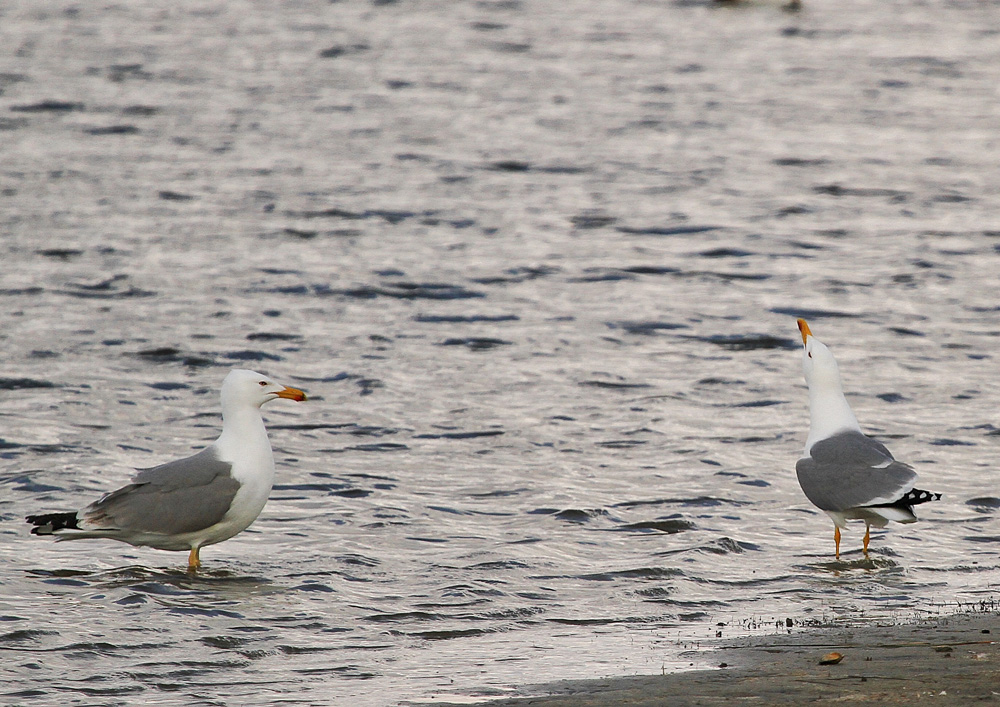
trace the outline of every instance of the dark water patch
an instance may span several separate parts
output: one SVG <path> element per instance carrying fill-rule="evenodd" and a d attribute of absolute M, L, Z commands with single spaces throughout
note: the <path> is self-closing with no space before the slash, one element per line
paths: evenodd
<path fill-rule="evenodd" d="M 181 350 L 174 347 L 165 346 L 151 349 L 148 349 L 137 352 L 137 355 L 144 358 L 155 359 L 167 359 L 174 360 L 181 354 Z"/>
<path fill-rule="evenodd" d="M 49 636 L 59 635 L 59 632 L 54 630 L 34 629 L 20 629 L 0 635 L 0 644 L 6 645 L 8 644 L 21 643 L 29 641 L 33 642 L 44 637 Z"/>
<path fill-rule="evenodd" d="M 513 342 L 491 337 L 467 337 L 463 338 L 449 338 L 439 343 L 438 346 L 464 346 L 473 351 L 483 351 L 492 349 L 501 346 L 512 345 Z"/>
<path fill-rule="evenodd" d="M 156 383 L 150 383 L 145 385 L 156 390 L 165 391 L 172 391 L 192 388 L 189 384 L 176 382 L 158 382 Z"/>
<path fill-rule="evenodd" d="M 505 434 L 504 430 L 485 430 L 481 431 L 446 432 L 440 433 L 426 433 L 413 435 L 413 439 L 467 439 L 497 436 Z"/>
<path fill-rule="evenodd" d="M 525 161 L 513 160 L 502 160 L 489 163 L 484 168 L 491 171 L 512 172 L 529 172 L 532 168 L 531 163 Z"/>
<path fill-rule="evenodd" d="M 901 327 L 889 327 L 889 331 L 904 336 L 919 337 L 923 337 L 926 335 L 924 333 L 919 331 L 907 328 Z"/>
<path fill-rule="evenodd" d="M 489 32 L 502 30 L 507 28 L 509 25 L 502 23 L 477 21 L 475 22 L 471 22 L 469 27 L 477 31 Z"/>
<path fill-rule="evenodd" d="M 740 542 L 728 537 L 723 537 L 699 547 L 699 551 L 718 555 L 741 554 L 748 550 L 760 550 L 759 546 L 749 543 Z"/>
<path fill-rule="evenodd" d="M 988 513 L 1000 508 L 1000 498 L 985 496 L 966 500 L 966 505 L 974 508 L 977 512 L 984 513 Z"/>
<path fill-rule="evenodd" d="M 54 455 L 70 453 L 77 453 L 84 448 L 78 445 L 70 444 L 23 444 L 10 442 L 0 438 L 0 450 L 16 450 L 0 455 L 7 459 L 18 455 L 26 451 L 34 454 L 45 455 L 51 454 Z"/>
<path fill-rule="evenodd" d="M 302 646 L 278 645 L 276 647 L 278 651 L 288 655 L 301 655 L 326 652 L 339 649 L 338 647 L 330 646 Z"/>
<path fill-rule="evenodd" d="M 973 201 L 973 198 L 968 196 L 956 193 L 937 194 L 931 198 L 930 201 L 936 203 L 963 203 Z"/>
<path fill-rule="evenodd" d="M 304 239 L 312 239 L 319 235 L 319 230 L 306 230 L 287 227 L 282 230 L 284 234 Z"/>
<path fill-rule="evenodd" d="M 379 678 L 382 674 L 367 671 L 355 665 L 347 665 L 345 666 L 339 666 L 315 668 L 295 668 L 292 672 L 302 675 L 311 675 L 334 674 L 339 678 L 361 680 L 369 680 Z"/>
<path fill-rule="evenodd" d="M 44 389 L 57 387 L 56 384 L 50 381 L 29 378 L 9 377 L 0 377 L 0 390 Z"/>
<path fill-rule="evenodd" d="M 758 487 L 762 488 L 771 486 L 771 484 L 764 480 L 759 479 L 755 480 L 736 481 L 737 484 L 749 486 L 754 487 Z"/>
<path fill-rule="evenodd" d="M 709 377 L 701 379 L 696 382 L 697 385 L 724 385 L 728 386 L 733 385 L 745 385 L 746 381 L 739 379 L 733 379 L 718 377 Z"/>
<path fill-rule="evenodd" d="M 39 495 L 55 491 L 64 490 L 59 487 L 45 484 L 35 481 L 30 476 L 20 476 L 10 479 L 9 483 L 13 486 L 14 490 Z M 4 449 L 4 444 L 2 439 L 0 439 L 0 449 Z"/>
<path fill-rule="evenodd" d="M 612 225 L 618 221 L 616 217 L 600 214 L 582 214 L 570 217 L 570 221 L 573 227 L 582 230 L 591 230 L 603 228 Z"/>
<path fill-rule="evenodd" d="M 93 283 L 68 283 L 68 289 L 56 290 L 56 293 L 81 298 L 114 299 L 145 298 L 155 296 L 156 293 L 138 288 L 133 285 L 124 286 L 128 279 L 128 275 L 119 274 Z"/>
<path fill-rule="evenodd" d="M 614 581 L 621 578 L 659 581 L 679 577 L 685 574 L 682 570 L 674 568 L 648 567 L 643 567 L 634 569 L 575 575 L 575 578 L 590 581 Z"/>
<path fill-rule="evenodd" d="M 34 296 L 40 295 L 46 292 L 44 288 L 36 286 L 29 286 L 31 287 L 19 288 L 6 288 L 0 289 L 0 295 L 17 296 L 25 296 L 23 295 Z"/>
<path fill-rule="evenodd" d="M 530 52 L 532 47 L 530 43 L 503 41 L 491 42 L 486 45 L 493 50 L 501 53 L 514 54 L 524 54 Z"/>
<path fill-rule="evenodd" d="M 138 63 L 133 63 L 129 64 L 114 64 L 109 66 L 107 70 L 107 77 L 110 82 L 120 83 L 128 79 L 148 81 L 155 78 L 153 74 L 144 69 L 143 65 Z M 94 73 L 98 70 L 92 67 L 87 73 Z"/>
<path fill-rule="evenodd" d="M 672 498 L 649 500 L 620 502 L 612 505 L 615 508 L 628 508 L 652 505 L 678 505 L 688 507 L 696 507 L 703 508 L 716 507 L 724 505 L 743 506 L 752 503 L 748 501 L 738 501 L 724 498 L 708 496 L 699 496 L 691 498 Z"/>
<path fill-rule="evenodd" d="M 205 356 L 189 353 L 185 353 L 179 348 L 168 346 L 162 346 L 143 350 L 136 352 L 135 355 L 142 359 L 158 363 L 180 363 L 187 366 L 193 367 L 210 366 L 215 364 L 214 360 Z"/>
<path fill-rule="evenodd" d="M 776 349 L 797 350 L 801 348 L 801 344 L 790 338 L 774 336 L 765 334 L 735 334 L 733 335 L 691 336 L 683 337 L 712 344 L 731 351 L 746 351 Z"/>
<path fill-rule="evenodd" d="M 293 589 L 291 590 L 298 591 L 328 593 L 335 593 L 336 590 L 325 584 L 313 581 L 311 582 L 307 582 L 291 588 Z"/>
<path fill-rule="evenodd" d="M 303 339 L 303 335 L 272 332 L 257 332 L 246 335 L 246 338 L 251 341 L 299 341 Z"/>
<path fill-rule="evenodd" d="M 696 226 L 652 227 L 634 227 L 620 226 L 615 229 L 622 233 L 633 235 L 669 236 L 705 233 L 719 230 L 723 227 L 715 226 Z"/>
<path fill-rule="evenodd" d="M 244 350 L 242 351 L 235 351 L 222 353 L 221 357 L 229 360 L 244 361 L 253 361 L 257 362 L 264 361 L 280 361 L 284 358 L 275 354 L 252 350 Z"/>
<path fill-rule="evenodd" d="M 523 562 L 512 560 L 498 560 L 479 563 L 465 567 L 464 570 L 491 571 L 504 571 L 514 569 L 526 569 L 530 566 Z M 493 612 L 497 614 L 502 612 Z"/>
<path fill-rule="evenodd" d="M 343 289 L 330 289 L 329 294 L 339 295 L 367 299 L 372 299 L 382 296 L 403 299 L 418 299 L 451 300 L 478 298 L 485 297 L 485 293 L 467 289 L 463 286 L 440 283 L 423 283 L 395 282 L 377 286 L 367 285 Z"/>
<path fill-rule="evenodd" d="M 546 174 L 556 174 L 573 175 L 586 173 L 592 170 L 587 167 L 565 164 L 552 164 L 550 165 L 543 165 L 535 167 L 535 171 Z"/>
<path fill-rule="evenodd" d="M 636 265 L 634 266 L 628 266 L 620 268 L 621 272 L 632 274 L 647 275 L 667 275 L 681 273 L 680 269 L 674 267 L 657 265 Z"/>
<path fill-rule="evenodd" d="M 674 534 L 697 528 L 695 524 L 689 521 L 678 518 L 667 518 L 649 521 L 642 521 L 618 526 L 612 530 L 631 531 L 654 532 L 669 534 Z"/>
<path fill-rule="evenodd" d="M 346 447 L 345 446 L 344 451 L 382 452 L 393 452 L 404 451 L 410 449 L 406 444 L 385 442 L 383 443 L 378 443 L 364 444 Z"/>
<path fill-rule="evenodd" d="M 31 81 L 30 75 L 11 72 L 0 72 L 0 94 L 1 96 L 4 89 L 14 84 Z"/>
<path fill-rule="evenodd" d="M 431 315 L 421 314 L 414 317 L 414 321 L 425 323 L 489 323 L 519 321 L 520 317 L 516 315 Z"/>
<path fill-rule="evenodd" d="M 546 618 L 545 621 L 562 625 L 577 626 L 608 626 L 622 624 L 627 624 L 631 625 L 638 624 L 660 623 L 661 617 L 637 616 L 612 616 L 607 618 L 599 617 L 576 619 L 562 618 L 558 617 Z"/>
<path fill-rule="evenodd" d="M 381 613 L 373 614 L 363 617 L 364 620 L 380 623 L 391 623 L 415 621 L 437 621 L 446 618 L 440 614 L 421 611 L 411 611 L 409 612 L 387 613 Z"/>
<path fill-rule="evenodd" d="M 335 207 L 324 209 L 285 212 L 288 217 L 309 219 L 324 218 L 350 220 L 360 220 L 379 219 L 394 226 L 406 220 L 422 215 L 427 216 L 433 216 L 435 211 L 427 211 L 422 213 L 400 210 L 370 209 L 362 211 L 352 211 Z"/>
<path fill-rule="evenodd" d="M 240 648 L 253 640 L 252 638 L 248 638 L 229 636 L 206 636 L 199 639 L 199 642 L 210 647 L 228 650 Z"/>
<path fill-rule="evenodd" d="M 9 110 L 16 112 L 33 113 L 39 113 L 48 112 L 61 113 L 84 110 L 84 104 L 76 102 L 49 99 L 35 103 L 10 106 Z"/>
<path fill-rule="evenodd" d="M 193 195 L 169 190 L 162 190 L 158 192 L 158 198 L 165 201 L 186 202 L 195 200 L 197 197 Z"/>
<path fill-rule="evenodd" d="M 486 277 L 471 278 L 471 281 L 480 284 L 507 284 L 524 282 L 544 277 L 559 272 L 558 268 L 546 266 L 538 266 L 534 267 L 524 266 L 506 269 L 502 275 Z"/>
<path fill-rule="evenodd" d="M 775 211 L 774 214 L 777 218 L 785 218 L 789 216 L 797 216 L 800 214 L 809 214 L 816 213 L 816 209 L 800 204 L 796 204 L 792 206 L 786 206 Z"/>
<path fill-rule="evenodd" d="M 150 117 L 158 114 L 161 109 L 155 106 L 143 105 L 131 105 L 122 109 L 122 114 L 127 116 Z"/>
<path fill-rule="evenodd" d="M 779 166 L 802 167 L 815 167 L 824 166 L 829 164 L 829 160 L 822 158 L 801 158 L 792 157 L 788 158 L 778 158 L 773 160 L 774 164 Z"/>
<path fill-rule="evenodd" d="M 902 402 L 909 399 L 898 393 L 883 393 L 875 396 L 884 401 L 889 403 L 893 403 Z"/>
<path fill-rule="evenodd" d="M 495 632 L 495 629 L 469 628 L 471 629 L 461 629 L 415 632 L 405 634 L 411 637 L 427 640 L 449 640 L 459 638 L 467 638 L 488 635 Z"/>
<path fill-rule="evenodd" d="M 319 57 L 326 59 L 334 59 L 346 55 L 362 53 L 370 49 L 370 45 L 363 42 L 348 44 L 340 44 L 329 47 L 319 52 Z"/>
<path fill-rule="evenodd" d="M 834 310 L 813 309 L 794 307 L 776 307 L 769 310 L 770 312 L 796 318 L 803 318 L 809 320 L 814 319 L 837 318 L 858 318 L 864 315 Z"/>
<path fill-rule="evenodd" d="M 129 124 L 117 124 L 119 125 L 104 126 L 84 129 L 84 132 L 89 135 L 98 136 L 121 135 L 132 135 L 137 134 L 141 131 L 137 126 Z"/>
<path fill-rule="evenodd" d="M 836 197 L 888 198 L 894 202 L 900 202 L 908 200 L 913 194 L 904 191 L 884 188 L 859 188 L 845 187 L 835 183 L 834 184 L 820 185 L 813 187 L 814 193 Z"/>
<path fill-rule="evenodd" d="M 585 283 L 610 282 L 631 280 L 635 279 L 632 274 L 616 268 L 592 267 L 584 268 L 583 275 L 568 278 L 567 281 L 573 283 Z"/>
<path fill-rule="evenodd" d="M 964 540 L 969 542 L 984 543 L 1000 543 L 1000 536 L 995 535 L 991 536 L 983 536 L 977 535 L 975 536 L 967 536 L 963 537 Z"/>
<path fill-rule="evenodd" d="M 595 442 L 595 446 L 614 449 L 622 449 L 634 447 L 647 444 L 647 440 L 611 440 L 607 441 Z"/>
<path fill-rule="evenodd" d="M 47 248 L 34 251 L 38 254 L 47 257 L 66 261 L 83 255 L 84 251 L 80 249 L 68 248 Z"/>
<path fill-rule="evenodd" d="M 0 116 L 0 132 L 17 130 L 28 126 L 29 122 L 26 118 L 12 118 Z M 4 195 L 13 196 L 15 192 L 11 189 L 9 193 L 4 192 Z"/>
<path fill-rule="evenodd" d="M 353 487 L 344 489 L 330 491 L 330 495 L 336 496 L 344 498 L 363 498 L 373 494 L 370 490 Z"/>
<path fill-rule="evenodd" d="M 934 446 L 976 446 L 976 442 L 965 441 L 946 438 L 939 438 L 928 443 Z"/>
<path fill-rule="evenodd" d="M 167 610 L 171 613 L 189 616 L 218 617 L 240 620 L 244 620 L 247 618 L 238 612 L 220 609 L 216 609 L 188 606 L 170 606 Z"/>
<path fill-rule="evenodd" d="M 588 510 L 582 509 L 564 509 L 556 512 L 552 515 L 559 520 L 576 523 L 585 523 L 597 518 L 605 516 L 607 512 L 602 509 L 592 509 Z M 538 513 L 543 511 L 539 510 L 533 512 Z"/>
<path fill-rule="evenodd" d="M 689 328 L 688 325 L 671 322 L 653 321 L 619 321 L 617 322 L 606 322 L 606 326 L 611 329 L 622 329 L 628 334 L 650 336 L 662 331 L 671 331 Z"/>
<path fill-rule="evenodd" d="M 772 278 L 772 274 L 760 273 L 726 272 L 710 271 L 690 271 L 687 275 L 707 277 L 728 281 L 764 281 Z"/>
<path fill-rule="evenodd" d="M 698 257 L 716 258 L 739 257 L 745 257 L 754 255 L 753 252 L 741 249 L 729 247 L 721 247 L 699 252 Z"/>
<path fill-rule="evenodd" d="M 646 383 L 629 383 L 621 381 L 588 380 L 578 382 L 579 385 L 583 386 L 615 390 L 632 390 L 650 388 L 653 386 Z"/>
<path fill-rule="evenodd" d="M 727 403 L 720 405 L 723 407 L 750 408 L 767 407 L 785 404 L 789 401 L 780 400 L 764 399 L 760 400 L 735 403 Z"/>
<path fill-rule="evenodd" d="M 519 488 L 517 489 L 502 489 L 480 493 L 472 493 L 468 494 L 469 498 L 485 499 L 492 498 L 503 498 L 515 496 L 522 494 L 530 490 L 526 488 Z"/>

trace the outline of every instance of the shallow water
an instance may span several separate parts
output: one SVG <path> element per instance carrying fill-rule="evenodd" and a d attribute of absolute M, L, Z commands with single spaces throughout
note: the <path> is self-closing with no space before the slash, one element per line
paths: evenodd
<path fill-rule="evenodd" d="M 384 704 L 504 693 L 510 686 L 562 678 L 651 673 L 700 665 L 715 638 L 828 624 L 902 620 L 993 603 L 998 565 L 995 345 L 1000 328 L 997 142 L 998 18 L 980 3 L 812 3 L 794 15 L 769 2 L 720 7 L 698 2 L 436 2 L 134 3 L 93 7 L 34 1 L 0 7 L 0 338 L 5 356 L 0 371 L 1 699 L 12 704 Z M 204 551 L 205 573 L 187 576 L 182 555 L 104 542 L 55 544 L 26 534 L 25 513 L 74 508 L 125 482 L 132 470 L 188 453 L 218 434 L 218 385 L 230 367 L 253 367 L 310 392 L 312 402 L 265 407 L 280 478 L 264 514 L 246 534 Z M 835 351 L 861 425 L 920 471 L 922 487 L 946 496 L 919 509 L 922 522 L 874 534 L 871 562 L 860 559 L 861 529 L 845 532 L 843 563 L 833 562 L 832 524 L 802 497 L 793 470 L 808 427 L 796 316 Z"/>

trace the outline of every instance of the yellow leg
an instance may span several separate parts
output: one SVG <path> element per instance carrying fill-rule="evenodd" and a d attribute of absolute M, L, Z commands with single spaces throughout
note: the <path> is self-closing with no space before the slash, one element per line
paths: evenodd
<path fill-rule="evenodd" d="M 870 525 L 866 524 L 866 531 L 863 542 L 863 546 L 864 554 L 866 559 L 869 557 L 868 550 L 870 539 Z"/>
<path fill-rule="evenodd" d="M 835 532 L 834 536 L 836 549 L 835 552 L 835 558 L 839 561 L 839 549 L 841 538 L 841 532 L 839 526 L 835 526 Z"/>
<path fill-rule="evenodd" d="M 195 547 L 191 549 L 189 556 L 189 571 L 195 571 L 200 568 L 201 564 L 199 554 L 199 547 Z"/>

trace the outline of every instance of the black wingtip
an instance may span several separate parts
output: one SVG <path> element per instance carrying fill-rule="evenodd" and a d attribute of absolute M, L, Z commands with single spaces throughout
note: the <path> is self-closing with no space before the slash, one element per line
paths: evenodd
<path fill-rule="evenodd" d="M 26 522 L 30 523 L 35 526 L 31 530 L 31 534 L 42 535 L 50 535 L 59 530 L 66 529 L 79 529 L 77 524 L 78 520 L 76 512 L 63 512 L 56 513 L 32 515 L 26 516 Z"/>
<path fill-rule="evenodd" d="M 910 507 L 924 503 L 939 500 L 943 497 L 941 493 L 930 492 L 914 488 L 909 492 L 895 504 Z"/>

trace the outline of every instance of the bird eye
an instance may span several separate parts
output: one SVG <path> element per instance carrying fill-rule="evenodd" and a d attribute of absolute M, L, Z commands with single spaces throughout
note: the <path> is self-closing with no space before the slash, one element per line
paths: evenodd
<path fill-rule="evenodd" d="M 259 385 L 263 387 L 265 387 L 270 384 L 266 381 L 262 380 L 263 381 L 259 381 Z"/>
<path fill-rule="evenodd" d="M 808 357 L 811 358 L 812 358 L 812 352 L 807 352 Z"/>

